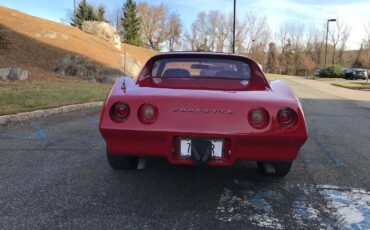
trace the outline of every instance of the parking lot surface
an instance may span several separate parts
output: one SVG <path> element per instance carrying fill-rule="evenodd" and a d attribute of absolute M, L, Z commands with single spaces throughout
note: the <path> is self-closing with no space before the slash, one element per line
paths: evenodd
<path fill-rule="evenodd" d="M 105 145 L 98 131 L 99 109 L 66 114 L 35 120 L 25 123 L 0 127 L 0 229 L 177 229 L 370 229 L 370 109 L 355 100 L 350 100 L 335 93 L 306 84 L 302 81 L 284 79 L 296 91 L 302 103 L 306 116 L 309 129 L 309 138 L 294 164 L 290 174 L 285 179 L 274 179 L 259 174 L 253 161 L 243 168 L 218 168 L 169 165 L 165 159 L 150 159 L 145 169 L 136 171 L 113 171 L 106 162 Z"/>

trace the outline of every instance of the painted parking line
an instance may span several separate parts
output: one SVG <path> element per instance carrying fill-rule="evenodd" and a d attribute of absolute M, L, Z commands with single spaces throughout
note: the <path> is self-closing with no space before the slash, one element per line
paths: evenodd
<path fill-rule="evenodd" d="M 38 123 L 34 122 L 31 122 L 30 125 L 30 126 L 37 131 L 35 131 L 35 135 L 36 135 L 38 139 L 43 140 L 47 139 L 48 136 L 44 129 L 42 128 L 41 127 Z"/>
<path fill-rule="evenodd" d="M 363 189 L 344 188 L 326 185 L 298 185 L 294 186 L 284 186 L 278 189 L 271 189 L 265 188 L 249 190 L 235 191 L 231 189 L 225 189 L 221 195 L 215 215 L 215 218 L 219 221 L 227 223 L 238 222 L 247 222 L 253 225 L 260 227 L 279 229 L 305 228 L 330 229 L 351 229 L 366 230 L 370 229 L 370 192 Z"/>
<path fill-rule="evenodd" d="M 321 195 L 328 201 L 327 206 L 328 209 L 333 211 L 333 214 L 339 222 L 335 226 L 339 228 L 350 229 L 370 229 L 370 192 L 362 189 L 343 189 L 339 187 L 325 185 L 327 186 L 319 186 Z"/>

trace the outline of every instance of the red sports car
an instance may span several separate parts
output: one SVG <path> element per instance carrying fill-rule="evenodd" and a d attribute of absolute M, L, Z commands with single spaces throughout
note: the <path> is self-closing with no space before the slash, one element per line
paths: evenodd
<path fill-rule="evenodd" d="M 219 53 L 170 52 L 154 56 L 147 62 L 136 80 L 128 77 L 121 77 L 113 87 L 103 106 L 100 122 L 100 131 L 106 142 L 108 160 L 113 169 L 136 169 L 139 157 L 165 157 L 172 164 L 205 164 L 213 166 L 232 166 L 239 160 L 247 160 L 256 161 L 259 169 L 278 176 L 286 176 L 300 149 L 308 137 L 304 114 L 299 101 L 290 88 L 281 81 L 271 81 L 267 80 L 257 63 L 243 56 Z"/>

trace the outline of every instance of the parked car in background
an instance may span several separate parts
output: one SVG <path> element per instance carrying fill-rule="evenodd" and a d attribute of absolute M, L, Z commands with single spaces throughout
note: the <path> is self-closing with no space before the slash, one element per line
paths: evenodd
<path fill-rule="evenodd" d="M 368 78 L 368 71 L 367 69 L 355 68 L 350 68 L 352 69 L 348 69 L 345 71 L 345 75 L 344 78 L 348 80 L 364 79 L 362 80 L 364 80 Z"/>
<path fill-rule="evenodd" d="M 320 72 L 321 70 L 320 69 L 316 69 L 314 72 L 314 76 L 320 76 Z"/>

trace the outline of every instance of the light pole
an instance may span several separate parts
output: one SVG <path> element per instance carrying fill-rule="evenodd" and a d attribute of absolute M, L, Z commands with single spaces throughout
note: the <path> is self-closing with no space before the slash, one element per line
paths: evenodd
<path fill-rule="evenodd" d="M 233 22 L 233 34 L 232 49 L 234 55 L 235 52 L 235 36 L 236 30 L 235 32 L 236 28 L 236 0 L 234 0 L 234 7 Z"/>
<path fill-rule="evenodd" d="M 327 22 L 327 26 L 326 37 L 325 52 L 324 63 L 324 67 L 326 67 L 327 59 L 327 48 L 328 38 L 329 26 L 329 22 L 334 22 L 337 20 L 335 19 L 328 19 Z"/>

